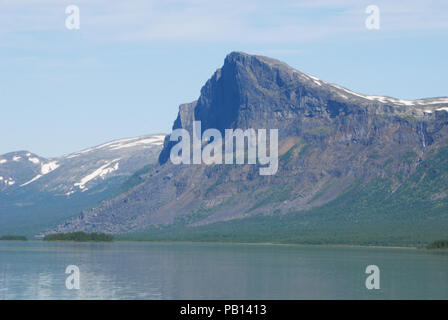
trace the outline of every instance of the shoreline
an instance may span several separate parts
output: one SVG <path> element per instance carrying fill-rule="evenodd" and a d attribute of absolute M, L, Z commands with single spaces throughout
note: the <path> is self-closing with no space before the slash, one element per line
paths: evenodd
<path fill-rule="evenodd" d="M 39 239 L 28 239 L 27 241 L 11 240 L 2 240 L 0 243 L 5 242 L 10 242 L 31 243 L 35 242 L 50 243 L 97 243 L 95 244 L 104 243 L 102 244 L 111 243 L 127 243 L 131 242 L 140 243 L 149 243 L 172 244 L 187 244 L 230 245 L 265 246 L 283 246 L 306 247 L 338 247 L 365 248 L 388 249 L 409 249 L 416 250 L 421 249 L 430 250 L 423 246 L 422 247 L 412 246 L 403 246 L 393 245 L 389 246 L 385 245 L 372 245 L 350 244 L 311 244 L 289 243 L 261 242 L 234 242 L 212 241 L 191 241 L 147 240 L 128 240 L 98 241 L 78 241 L 58 240 L 46 241 Z M 432 251 L 437 249 L 431 249 Z"/>
<path fill-rule="evenodd" d="M 342 244 L 310 244 L 288 243 L 252 242 L 239 242 L 207 241 L 168 241 L 146 240 L 115 240 L 115 242 L 141 242 L 164 243 L 168 243 L 191 244 L 209 244 L 232 245 L 250 245 L 273 246 L 288 246 L 311 247 L 348 247 L 371 248 L 379 248 L 402 249 L 420 249 L 416 246 L 392 246 L 370 245 Z M 422 249 L 426 249 L 423 246 Z"/>

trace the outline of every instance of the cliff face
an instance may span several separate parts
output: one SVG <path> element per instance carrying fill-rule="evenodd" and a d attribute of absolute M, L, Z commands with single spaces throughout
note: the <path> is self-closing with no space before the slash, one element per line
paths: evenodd
<path fill-rule="evenodd" d="M 223 132 L 229 128 L 279 129 L 279 170 L 275 176 L 259 176 L 257 165 L 172 165 L 168 158 L 173 144 L 167 137 L 159 159 L 159 166 L 141 177 L 142 183 L 126 193 L 58 227 L 58 231 L 86 230 L 119 233 L 146 229 L 151 226 L 172 224 L 189 227 L 261 215 L 276 216 L 318 208 L 338 200 L 349 192 L 371 190 L 373 184 L 382 181 L 390 202 L 384 203 L 381 214 L 390 214 L 392 220 L 395 211 L 388 206 L 395 202 L 405 208 L 400 192 L 420 171 L 423 178 L 433 163 L 443 161 L 441 155 L 448 144 L 448 98 L 438 98 L 409 101 L 387 97 L 362 95 L 300 72 L 277 60 L 235 52 L 227 56 L 224 63 L 205 84 L 197 101 L 182 106 L 172 129 L 183 128 L 191 132 L 193 120 L 202 122 L 202 131 L 213 127 Z M 447 192 L 442 182 L 442 189 L 430 189 L 423 200 L 431 207 L 435 201 L 445 207 Z M 412 197 L 412 192 L 420 193 L 421 183 L 412 183 L 407 196 Z M 438 177 L 444 181 L 447 173 L 442 165 Z M 374 199 L 365 199 L 365 207 L 375 207 Z M 373 217 L 367 213 L 356 218 L 369 220 Z M 373 189 L 368 194 L 375 194 L 379 190 Z M 441 217 L 435 213 L 431 218 Z M 355 209 L 347 206 L 347 211 Z"/>

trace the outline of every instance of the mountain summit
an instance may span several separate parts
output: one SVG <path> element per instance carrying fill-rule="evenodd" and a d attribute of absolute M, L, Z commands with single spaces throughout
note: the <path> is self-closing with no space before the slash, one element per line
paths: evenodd
<path fill-rule="evenodd" d="M 382 96 L 365 95 L 351 91 L 338 85 L 328 83 L 313 76 L 301 72 L 280 61 L 263 56 L 251 55 L 240 52 L 232 52 L 225 59 L 223 67 L 217 70 L 202 88 L 200 98 L 196 101 L 180 106 L 179 114 L 172 129 L 185 128 L 191 132 L 193 120 L 202 121 L 202 131 L 214 127 L 224 133 L 225 128 L 283 128 L 280 132 L 281 137 L 294 136 L 300 135 L 300 130 L 306 128 L 309 118 L 326 116 L 332 118 L 341 115 L 349 116 L 362 111 L 369 113 L 395 115 L 403 117 L 407 116 L 420 119 L 442 116 L 448 111 L 448 97 L 413 100 L 406 100 Z M 165 163 L 169 156 L 171 144 L 161 152 L 160 163 Z M 302 114 L 306 117 L 297 117 Z"/>
<path fill-rule="evenodd" d="M 234 52 L 226 57 L 224 63 L 205 84 L 197 101 L 181 105 L 172 129 L 183 128 L 192 133 L 192 121 L 201 121 L 203 130 L 214 128 L 222 132 L 226 129 L 279 129 L 279 170 L 275 176 L 258 176 L 258 165 L 174 165 L 168 160 L 173 143 L 166 137 L 157 167 L 139 177 L 141 182 L 130 190 L 58 227 L 53 231 L 96 231 L 116 233 L 143 232 L 151 239 L 196 239 L 207 236 L 208 241 L 229 238 L 244 241 L 318 242 L 322 239 L 335 242 L 415 242 L 443 235 L 448 225 L 448 171 L 446 159 L 448 152 L 448 97 L 412 100 L 360 94 L 296 70 L 284 63 L 270 58 Z M 416 225 L 419 232 L 417 237 L 414 231 Z"/>

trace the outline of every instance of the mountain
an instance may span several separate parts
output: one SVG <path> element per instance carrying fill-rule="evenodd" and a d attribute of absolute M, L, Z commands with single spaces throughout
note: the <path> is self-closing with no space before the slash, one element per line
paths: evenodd
<path fill-rule="evenodd" d="M 144 167 L 155 163 L 162 148 L 165 135 L 158 134 L 118 140 L 110 142 L 57 158 L 47 159 L 27 151 L 12 152 L 0 156 L 0 233 L 35 232 L 44 230 L 54 223 L 58 223 L 71 216 L 76 215 L 82 210 L 96 205 L 99 201 L 120 191 L 121 185 L 138 170 Z"/>
<path fill-rule="evenodd" d="M 224 63 L 203 86 L 198 100 L 181 106 L 172 130 L 182 128 L 191 133 L 193 121 L 201 121 L 202 132 L 210 128 L 218 129 L 223 136 L 227 128 L 279 129 L 279 169 L 274 176 L 259 176 L 259 165 L 175 165 L 168 159 L 174 143 L 166 138 L 156 167 L 138 176 L 140 183 L 114 198 L 103 201 L 99 207 L 83 211 L 81 215 L 62 224 L 48 232 L 96 231 L 124 234 L 139 238 L 169 240 L 251 241 L 310 243 L 416 244 L 447 236 L 448 224 L 448 97 L 408 100 L 382 96 L 360 94 L 301 72 L 276 59 L 234 52 L 226 57 Z"/>

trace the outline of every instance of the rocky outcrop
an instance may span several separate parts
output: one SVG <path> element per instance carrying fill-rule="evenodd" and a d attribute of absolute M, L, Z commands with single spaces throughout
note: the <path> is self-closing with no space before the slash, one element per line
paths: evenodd
<path fill-rule="evenodd" d="M 197 101 L 181 106 L 173 128 L 183 128 L 191 132 L 193 120 L 201 121 L 203 131 L 209 128 L 216 128 L 222 133 L 229 128 L 279 129 L 279 170 L 275 176 L 259 176 L 257 165 L 172 165 L 168 158 L 173 144 L 167 137 L 157 167 L 141 176 L 141 184 L 68 222 L 52 231 L 73 231 L 77 230 L 119 233 L 142 230 L 152 226 L 179 225 L 190 227 L 262 215 L 282 215 L 292 212 L 299 212 L 322 206 L 342 196 L 355 185 L 361 189 L 376 179 L 390 179 L 392 192 L 398 189 L 421 167 L 427 157 L 448 146 L 448 98 L 437 98 L 408 101 L 388 97 L 363 95 L 300 72 L 277 60 L 233 51 L 226 57 L 223 67 L 217 70 L 204 86 Z M 442 190 L 434 190 L 434 194 L 441 194 Z"/>

